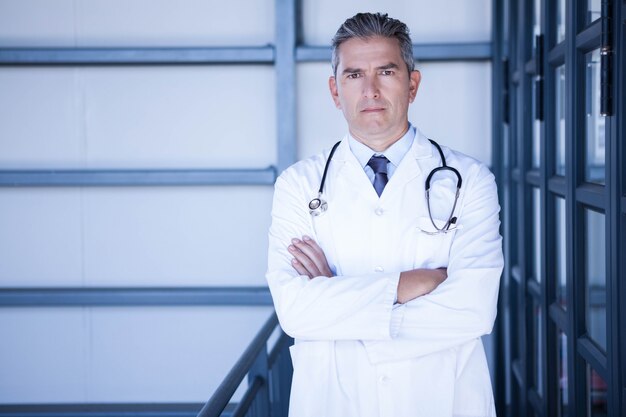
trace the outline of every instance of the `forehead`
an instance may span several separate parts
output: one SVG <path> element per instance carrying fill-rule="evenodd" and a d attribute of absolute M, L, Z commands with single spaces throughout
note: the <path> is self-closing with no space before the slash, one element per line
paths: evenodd
<path fill-rule="evenodd" d="M 404 67 L 399 42 L 396 38 L 378 37 L 367 38 L 352 38 L 342 43 L 338 48 L 339 68 L 351 67 L 361 67 L 385 65 L 391 63 L 395 64 L 400 68 Z"/>

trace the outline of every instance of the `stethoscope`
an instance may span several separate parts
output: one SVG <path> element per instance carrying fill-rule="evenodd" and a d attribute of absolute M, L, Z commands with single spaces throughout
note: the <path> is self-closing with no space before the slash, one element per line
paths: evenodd
<path fill-rule="evenodd" d="M 433 139 L 428 140 L 435 146 L 439 153 L 442 162 L 442 166 L 434 168 L 427 177 L 425 183 L 426 198 L 429 217 L 433 226 L 436 231 L 428 231 L 421 229 L 424 233 L 431 235 L 435 235 L 448 232 L 457 228 L 452 226 L 457 223 L 457 217 L 453 216 L 457 203 L 459 197 L 462 184 L 462 178 L 458 170 L 453 167 L 447 165 L 442 149 Z M 447 220 L 445 224 L 440 228 L 435 223 L 432 216 L 430 204 L 430 184 L 433 176 L 439 171 L 449 171 L 455 174 L 457 179 L 455 196 L 453 205 Z M 333 156 L 341 141 L 333 146 L 326 162 L 317 196 L 310 201 L 308 205 L 310 215 L 315 217 L 320 215 L 327 211 L 328 207 L 328 202 L 322 198 L 323 191 L 329 166 Z"/>

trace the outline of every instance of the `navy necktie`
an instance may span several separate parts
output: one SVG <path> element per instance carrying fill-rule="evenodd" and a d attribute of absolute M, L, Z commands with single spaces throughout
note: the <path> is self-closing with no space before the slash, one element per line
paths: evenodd
<path fill-rule="evenodd" d="M 382 193 L 388 181 L 387 168 L 388 159 L 384 156 L 377 156 L 373 155 L 370 159 L 367 164 L 367 165 L 371 167 L 375 175 L 373 185 L 379 197 Z"/>

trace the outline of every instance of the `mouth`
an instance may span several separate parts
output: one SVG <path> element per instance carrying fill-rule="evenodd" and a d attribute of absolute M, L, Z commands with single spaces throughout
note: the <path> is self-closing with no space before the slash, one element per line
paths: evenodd
<path fill-rule="evenodd" d="M 368 107 L 361 110 L 361 113 L 374 113 L 381 112 L 385 110 L 385 108 L 381 107 Z"/>

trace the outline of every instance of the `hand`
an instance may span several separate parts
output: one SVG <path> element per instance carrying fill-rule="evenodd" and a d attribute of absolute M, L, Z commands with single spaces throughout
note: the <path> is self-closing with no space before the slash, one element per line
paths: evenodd
<path fill-rule="evenodd" d="M 429 293 L 439 286 L 447 277 L 447 268 L 441 268 L 437 269 L 416 269 L 409 271 L 401 272 L 397 290 L 397 299 L 398 303 L 403 304 L 416 298 Z"/>
<path fill-rule="evenodd" d="M 306 235 L 301 240 L 296 238 L 292 239 L 292 245 L 289 245 L 288 250 L 295 257 L 292 261 L 292 265 L 297 272 L 301 275 L 306 275 L 311 279 L 319 276 L 332 277 L 333 275 L 328 264 L 326 257 L 323 251 L 315 241 Z"/>

